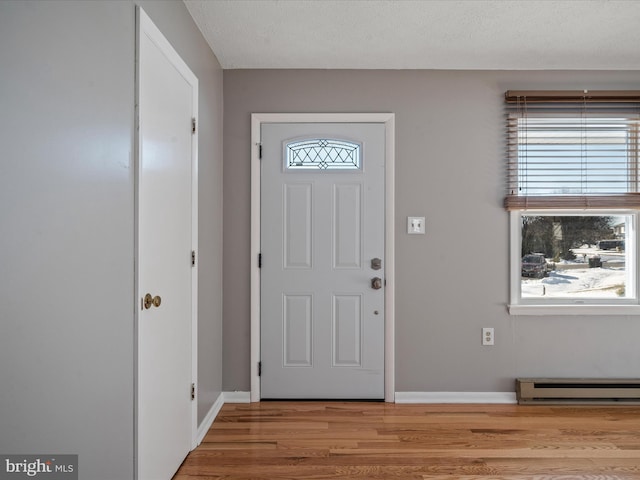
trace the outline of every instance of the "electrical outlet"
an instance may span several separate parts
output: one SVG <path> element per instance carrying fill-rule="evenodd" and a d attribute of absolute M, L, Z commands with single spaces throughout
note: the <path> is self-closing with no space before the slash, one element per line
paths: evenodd
<path fill-rule="evenodd" d="M 425 217 L 407 217 L 407 234 L 425 234 Z"/>
<path fill-rule="evenodd" d="M 486 346 L 490 346 L 494 345 L 495 340 L 494 329 L 495 328 L 489 327 L 484 327 L 486 328 L 482 328 L 482 345 Z"/>

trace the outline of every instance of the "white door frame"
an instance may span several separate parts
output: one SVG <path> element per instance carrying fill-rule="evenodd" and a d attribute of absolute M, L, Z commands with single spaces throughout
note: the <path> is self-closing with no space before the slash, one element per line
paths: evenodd
<path fill-rule="evenodd" d="M 195 90 L 192 100 L 192 111 L 198 125 L 198 80 L 186 64 L 142 8 L 138 6 L 136 10 L 137 17 L 136 26 L 136 80 L 135 93 L 136 97 L 135 120 L 136 124 L 135 133 L 134 189 L 135 205 L 135 234 L 134 252 L 135 263 L 134 282 L 135 286 L 134 307 L 135 316 L 134 357 L 134 379 L 135 383 L 134 402 L 134 470 L 136 479 L 138 472 L 137 462 L 138 452 L 138 414 L 137 410 L 138 386 L 138 328 L 140 313 L 140 300 L 143 296 L 142 287 L 139 283 L 139 198 L 141 153 L 140 149 L 139 126 L 140 119 L 138 106 L 139 90 L 139 43 L 140 35 L 144 32 L 150 37 L 182 75 L 195 85 Z M 192 305 L 191 326 L 191 383 L 196 386 L 195 392 L 196 396 L 191 405 L 191 450 L 197 447 L 197 404 L 197 384 L 198 334 L 197 330 L 198 322 L 198 262 L 191 268 L 191 301 Z M 191 136 L 191 161 L 192 167 L 191 190 L 191 220 L 192 252 L 198 252 L 198 128 Z"/>
<path fill-rule="evenodd" d="M 394 229 L 395 219 L 394 189 L 395 183 L 395 113 L 355 113 L 351 114 L 313 113 L 254 113 L 251 117 L 251 255 L 252 262 L 251 273 L 251 387 L 250 398 L 251 402 L 260 402 L 260 379 L 258 369 L 260 358 L 260 330 L 261 326 L 260 295 L 260 269 L 258 265 L 260 250 L 261 227 L 260 223 L 261 197 L 261 176 L 260 159 L 261 125 L 267 123 L 385 123 L 385 281 L 385 341 L 384 364 L 384 393 L 386 402 L 395 402 L 395 283 Z"/>

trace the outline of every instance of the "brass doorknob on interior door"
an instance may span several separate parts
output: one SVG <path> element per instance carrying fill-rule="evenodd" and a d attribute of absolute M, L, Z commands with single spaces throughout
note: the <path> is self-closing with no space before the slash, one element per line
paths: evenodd
<path fill-rule="evenodd" d="M 379 277 L 375 277 L 371 279 L 371 288 L 376 290 L 381 288 L 382 286 L 382 279 Z"/>
<path fill-rule="evenodd" d="M 143 301 L 143 305 L 145 309 L 150 309 L 152 305 L 153 306 L 158 307 L 161 305 L 161 297 L 159 296 L 153 296 L 149 293 L 147 293 L 144 298 Z"/>

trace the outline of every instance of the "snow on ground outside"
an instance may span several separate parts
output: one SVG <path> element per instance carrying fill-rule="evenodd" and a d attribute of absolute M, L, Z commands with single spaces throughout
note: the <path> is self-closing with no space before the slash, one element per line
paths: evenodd
<path fill-rule="evenodd" d="M 585 247 L 573 250 L 577 257 L 574 261 L 562 261 L 556 264 L 556 270 L 549 272 L 549 276 L 543 279 L 523 278 L 521 286 L 522 297 L 563 297 L 620 298 L 619 291 L 626 283 L 625 258 L 624 252 L 604 251 L 593 248 L 589 248 Z M 603 268 L 589 268 L 588 260 L 595 255 L 600 256 L 602 262 L 607 262 Z"/>

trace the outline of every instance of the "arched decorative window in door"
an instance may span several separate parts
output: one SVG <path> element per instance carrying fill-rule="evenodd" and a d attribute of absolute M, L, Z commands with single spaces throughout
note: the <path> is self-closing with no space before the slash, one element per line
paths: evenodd
<path fill-rule="evenodd" d="M 339 170 L 356 170 L 361 168 L 361 145 L 357 143 L 351 142 L 345 140 L 329 139 L 306 139 L 306 140 L 290 142 L 286 144 L 286 168 L 296 170 L 305 169 Z"/>

